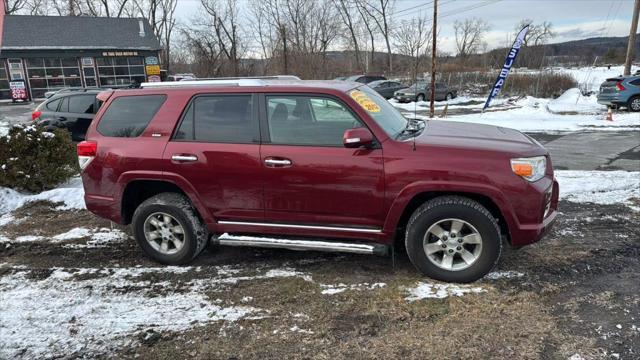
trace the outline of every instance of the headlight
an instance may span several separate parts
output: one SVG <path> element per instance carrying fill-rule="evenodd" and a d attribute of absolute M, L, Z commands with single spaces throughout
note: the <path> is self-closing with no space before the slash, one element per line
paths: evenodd
<path fill-rule="evenodd" d="M 542 156 L 526 158 L 519 158 L 511 159 L 511 167 L 513 172 L 517 175 L 522 177 L 528 181 L 533 182 L 541 179 L 545 175 L 546 171 L 546 157 Z"/>

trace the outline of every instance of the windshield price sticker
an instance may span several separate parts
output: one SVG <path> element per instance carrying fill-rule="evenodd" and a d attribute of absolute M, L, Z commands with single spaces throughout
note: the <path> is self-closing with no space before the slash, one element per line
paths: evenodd
<path fill-rule="evenodd" d="M 358 90 L 353 90 L 355 91 L 350 92 L 350 96 L 361 106 L 368 112 L 376 113 L 381 111 L 380 106 L 371 99 L 363 92 Z"/>

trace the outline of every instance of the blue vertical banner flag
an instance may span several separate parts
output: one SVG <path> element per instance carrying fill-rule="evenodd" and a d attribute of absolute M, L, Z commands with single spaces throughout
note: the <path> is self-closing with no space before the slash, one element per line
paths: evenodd
<path fill-rule="evenodd" d="M 529 25 L 527 25 L 519 32 L 506 58 L 503 66 L 494 84 L 483 108 L 482 111 L 489 107 L 491 101 L 494 97 L 498 95 L 505 82 L 508 75 L 516 59 L 518 54 L 521 47 L 524 42 L 526 35 L 529 29 Z"/>

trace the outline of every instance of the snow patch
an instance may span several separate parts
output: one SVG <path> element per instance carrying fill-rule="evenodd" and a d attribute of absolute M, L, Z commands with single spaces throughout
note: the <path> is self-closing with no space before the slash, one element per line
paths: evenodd
<path fill-rule="evenodd" d="M 495 272 L 491 272 L 485 276 L 486 279 L 493 280 L 501 279 L 505 278 L 509 279 L 510 278 L 516 278 L 524 276 L 524 274 L 519 272 L 513 271 L 493 271 Z"/>
<path fill-rule="evenodd" d="M 569 201 L 581 203 L 610 204 L 631 204 L 630 198 L 640 198 L 640 171 L 628 172 L 630 171 L 585 171 L 559 170 L 554 173 L 560 185 L 560 198 Z"/>
<path fill-rule="evenodd" d="M 340 283 L 336 285 L 324 284 L 319 285 L 325 290 L 321 290 L 321 294 L 328 295 L 332 295 L 336 294 L 341 293 L 347 290 L 354 290 L 358 291 L 367 290 L 372 290 L 385 287 L 387 283 L 375 283 L 371 284 L 367 283 L 346 285 L 347 284 Z"/>
<path fill-rule="evenodd" d="M 57 235 L 53 237 L 53 240 L 58 241 L 62 241 L 66 240 L 77 239 L 85 237 L 87 237 L 91 234 L 90 230 L 85 228 L 79 227 L 80 228 L 75 228 L 68 231 L 68 232 Z"/>
<path fill-rule="evenodd" d="M 55 209 L 58 210 L 85 209 L 84 192 L 81 179 L 76 177 L 54 189 L 42 192 L 38 194 L 24 194 L 9 188 L 0 187 L 0 215 L 6 214 L 20 207 L 29 202 L 38 201 L 49 201 L 55 203 L 63 203 Z"/>
<path fill-rule="evenodd" d="M 191 290 L 171 292 L 166 283 L 154 283 L 153 285 L 168 291 L 161 296 L 153 296 L 148 285 L 132 291 L 132 287 L 141 285 L 127 278 L 158 269 L 140 268 L 118 269 L 83 269 L 73 272 L 68 269 L 55 269 L 47 279 L 34 281 L 28 277 L 26 271 L 18 271 L 0 278 L 0 290 L 4 298 L 13 300 L 0 302 L 0 310 L 3 320 L 0 324 L 0 358 L 14 358 L 18 356 L 29 358 L 61 357 L 78 352 L 88 357 L 97 357 L 136 342 L 131 336 L 143 328 L 158 331 L 181 331 L 198 324 L 216 321 L 234 322 L 260 310 L 252 307 L 236 306 L 225 307 L 211 302 L 203 292 Z M 110 276 L 81 280 L 73 279 L 75 274 L 109 272 Z M 170 267 L 159 269 L 173 271 L 178 270 Z M 193 270 L 193 268 L 177 268 L 181 271 Z"/>
<path fill-rule="evenodd" d="M 568 114 L 600 114 L 606 111 L 606 106 L 597 103 L 597 96 L 593 94 L 589 96 L 583 96 L 578 88 L 567 89 L 559 98 L 551 100 L 547 103 L 547 108 L 551 113 Z"/>
<path fill-rule="evenodd" d="M 443 284 L 436 284 L 420 282 L 416 287 L 406 289 L 409 295 L 404 299 L 411 302 L 419 300 L 431 298 L 440 299 L 446 298 L 452 296 L 457 296 L 459 297 L 471 293 L 481 293 L 487 291 L 481 287 L 474 287 L 467 285 Z"/>

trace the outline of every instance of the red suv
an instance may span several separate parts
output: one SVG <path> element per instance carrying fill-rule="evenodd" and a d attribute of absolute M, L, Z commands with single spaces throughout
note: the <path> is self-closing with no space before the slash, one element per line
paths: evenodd
<path fill-rule="evenodd" d="M 147 255 L 164 264 L 184 264 L 195 258 L 208 243 L 226 245 L 386 254 L 397 241 L 403 241 L 410 260 L 424 274 L 443 281 L 470 282 L 482 277 L 497 264 L 504 241 L 517 247 L 538 241 L 549 229 L 557 214 L 558 188 L 547 151 L 533 139 L 517 131 L 499 127 L 437 120 L 429 121 L 408 120 L 371 88 L 357 82 L 242 79 L 145 84 L 142 89 L 106 91 L 97 96 L 103 103 L 78 150 L 88 210 L 121 224 L 132 224 L 136 240 Z"/>

